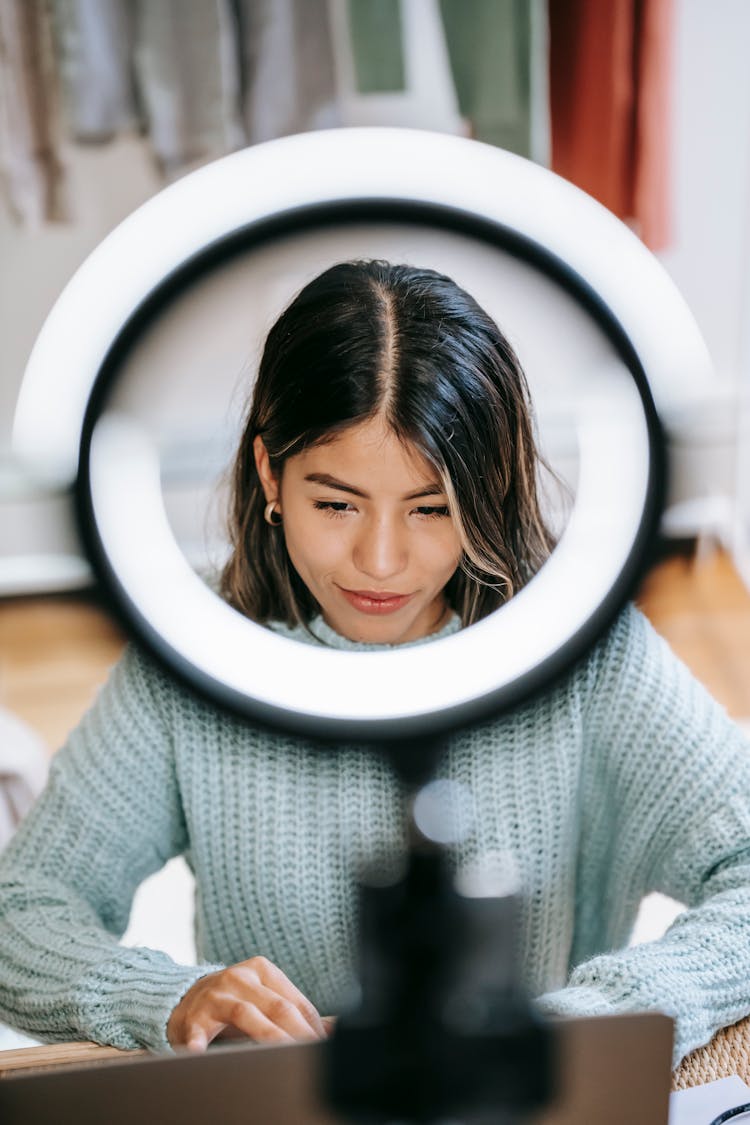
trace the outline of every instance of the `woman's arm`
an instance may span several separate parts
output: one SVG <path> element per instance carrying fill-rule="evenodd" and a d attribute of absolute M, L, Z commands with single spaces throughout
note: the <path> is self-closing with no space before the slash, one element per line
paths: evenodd
<path fill-rule="evenodd" d="M 567 987 L 540 998 L 542 1008 L 561 1014 L 577 1015 L 659 1009 L 675 1017 L 675 1063 L 692 1049 L 710 1040 L 715 1031 L 750 1013 L 750 743 L 638 612 L 631 608 L 624 613 L 596 654 L 599 668 L 587 721 L 589 748 L 585 763 L 579 921 L 584 931 L 595 929 L 597 910 L 616 920 L 618 909 L 631 910 L 634 898 L 655 889 L 686 903 L 688 907 L 660 940 L 587 958 L 573 969 Z"/>
<path fill-rule="evenodd" d="M 187 840 L 170 739 L 169 709 L 175 698 L 169 681 L 132 647 L 128 649 L 91 709 L 53 760 L 48 786 L 0 859 L 0 1019 L 39 1039 L 89 1039 L 125 1048 L 167 1046 L 165 1028 L 172 1009 L 196 980 L 221 966 L 181 966 L 159 951 L 119 946 L 118 939 L 126 928 L 134 891 L 142 880 L 185 849 Z"/>

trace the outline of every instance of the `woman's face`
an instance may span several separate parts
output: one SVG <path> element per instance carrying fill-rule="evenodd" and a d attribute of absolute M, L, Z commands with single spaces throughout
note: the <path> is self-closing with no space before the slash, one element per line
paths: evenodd
<path fill-rule="evenodd" d="M 254 452 L 266 500 L 277 499 L 284 526 L 268 534 L 284 534 L 289 555 L 296 570 L 321 607 L 324 620 L 339 633 L 355 641 L 396 644 L 426 636 L 444 624 L 449 612 L 443 589 L 457 568 L 461 554 L 459 538 L 447 506 L 448 500 L 435 471 L 417 450 L 404 447 L 379 418 L 350 428 L 326 444 L 308 450 L 286 461 L 280 483 L 272 474 L 262 439 L 256 437 Z"/>

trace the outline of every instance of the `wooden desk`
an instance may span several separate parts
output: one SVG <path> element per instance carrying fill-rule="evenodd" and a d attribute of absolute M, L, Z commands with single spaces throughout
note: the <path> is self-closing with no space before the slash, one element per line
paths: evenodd
<path fill-rule="evenodd" d="M 123 1057 L 133 1057 L 147 1054 L 146 1050 L 124 1052 L 114 1047 L 104 1046 L 90 1042 L 64 1042 L 56 1044 L 0 1051 L 0 1080 L 23 1074 L 55 1068 L 70 1066 L 87 1066 Z"/>
<path fill-rule="evenodd" d="M 708 1045 L 693 1052 L 684 1059 L 673 1075 L 673 1089 L 684 1089 L 736 1074 L 750 1085 L 750 1016 L 728 1028 L 720 1030 Z M 131 1057 L 146 1054 L 146 1051 L 128 1052 L 87 1042 L 78 1042 L 19 1049 L 0 1052 L 0 1080 L 45 1069 L 69 1066 L 93 1065 L 123 1056 Z"/>

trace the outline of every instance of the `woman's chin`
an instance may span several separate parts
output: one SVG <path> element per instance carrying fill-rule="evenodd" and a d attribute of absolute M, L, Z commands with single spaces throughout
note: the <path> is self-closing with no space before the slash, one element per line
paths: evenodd
<path fill-rule="evenodd" d="M 323 616 L 326 623 L 342 636 L 353 642 L 379 644 L 398 644 L 413 638 L 414 624 L 411 618 L 406 622 L 400 614 L 384 616 L 372 616 L 355 612 L 344 614 L 329 614 L 324 611 Z"/>
<path fill-rule="evenodd" d="M 337 589 L 324 606 L 319 598 L 323 620 L 338 634 L 353 642 L 367 644 L 396 645 L 409 643 L 426 637 L 441 627 L 450 611 L 447 602 L 439 594 L 429 598 L 422 590 L 417 590 L 400 606 L 388 610 L 370 605 L 361 609 Z"/>

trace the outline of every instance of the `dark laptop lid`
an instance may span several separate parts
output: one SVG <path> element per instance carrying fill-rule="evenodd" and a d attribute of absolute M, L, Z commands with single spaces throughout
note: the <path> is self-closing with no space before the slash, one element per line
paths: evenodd
<path fill-rule="evenodd" d="M 323 1106 L 318 1087 L 322 1044 L 266 1047 L 246 1043 L 216 1046 L 203 1055 L 137 1056 L 95 1065 L 0 1079 L 0 1121 L 5 1125 L 131 1125 L 141 1122 L 158 1125 L 327 1125 L 341 1120 Z M 560 1022 L 560 1084 L 555 1103 L 536 1119 L 535 1125 L 663 1125 L 667 1123 L 671 1077 L 672 1021 L 663 1015 L 651 1013 Z"/>

